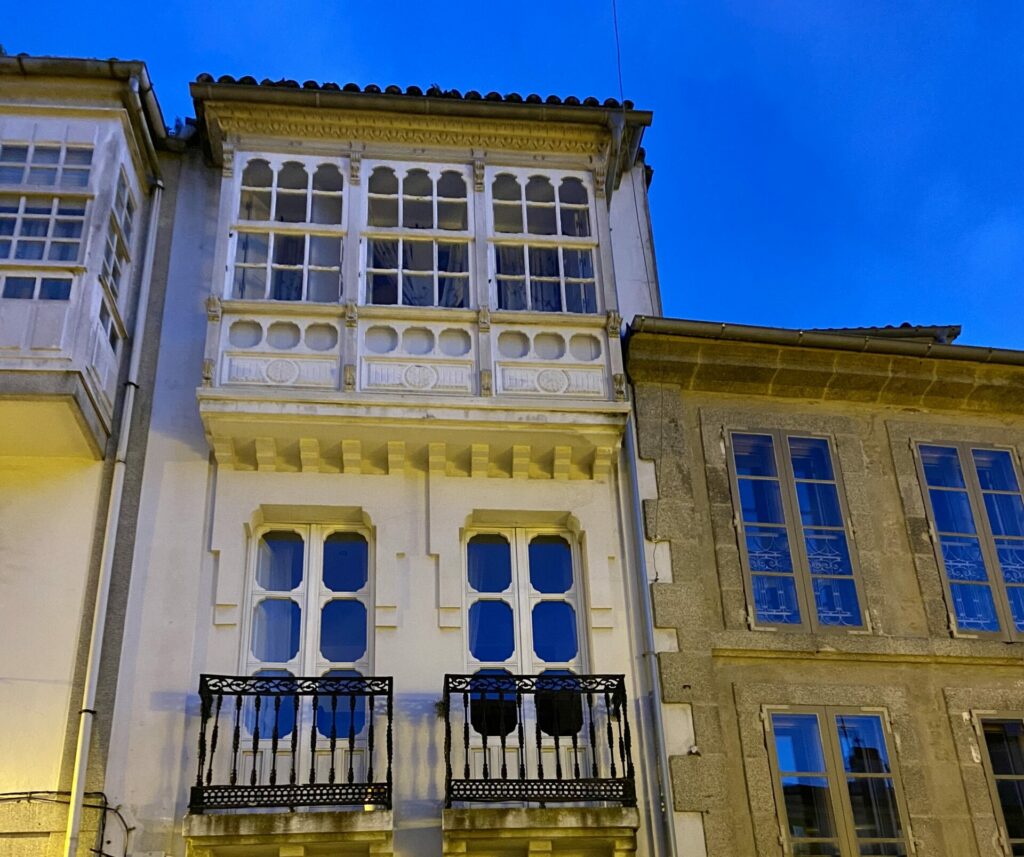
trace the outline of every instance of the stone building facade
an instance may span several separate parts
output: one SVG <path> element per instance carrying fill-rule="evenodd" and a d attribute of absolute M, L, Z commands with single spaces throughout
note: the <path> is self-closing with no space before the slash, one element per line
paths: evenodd
<path fill-rule="evenodd" d="M 1024 445 L 1024 354 L 951 344 L 958 328 L 926 327 L 805 331 L 641 318 L 631 324 L 627 364 L 634 389 L 648 547 L 674 810 L 702 815 L 707 849 L 680 847 L 678 854 L 738 855 L 873 854 L 981 856 L 1021 854 L 1020 735 L 1024 701 L 1019 642 L 1024 619 L 1017 590 L 1024 571 L 1021 451 Z"/>

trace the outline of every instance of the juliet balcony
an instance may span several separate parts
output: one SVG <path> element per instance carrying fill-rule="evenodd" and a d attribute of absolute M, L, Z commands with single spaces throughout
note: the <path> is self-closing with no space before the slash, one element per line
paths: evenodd
<path fill-rule="evenodd" d="M 443 469 L 449 475 L 498 475 L 537 478 L 601 478 L 619 441 L 628 411 L 620 349 L 618 316 L 402 307 L 319 305 L 210 299 L 204 377 L 198 396 L 207 436 L 220 464 L 238 469 L 315 470 L 330 472 L 388 473 L 409 465 Z"/>
<path fill-rule="evenodd" d="M 338 675 L 296 677 L 287 675 L 225 676 L 202 675 L 199 690 L 201 706 L 196 777 L 190 793 L 189 809 L 194 815 L 210 811 L 275 808 L 293 810 L 299 807 L 364 807 L 391 808 L 393 743 L 392 732 L 393 695 L 391 678 Z"/>

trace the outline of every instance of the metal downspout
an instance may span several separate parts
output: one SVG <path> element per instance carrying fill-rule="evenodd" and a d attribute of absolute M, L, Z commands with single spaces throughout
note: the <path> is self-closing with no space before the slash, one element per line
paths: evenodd
<path fill-rule="evenodd" d="M 120 419 L 120 426 L 104 532 L 101 560 L 81 708 L 74 769 L 63 857 L 76 857 L 80 832 L 88 767 L 92 727 L 95 717 L 95 704 L 109 596 L 125 475 L 125 462 L 128 446 L 142 351 L 141 345 L 146 322 L 153 268 L 156 239 L 163 187 L 162 181 L 158 179 L 154 182 L 140 288 L 137 300 L 128 375 Z"/>

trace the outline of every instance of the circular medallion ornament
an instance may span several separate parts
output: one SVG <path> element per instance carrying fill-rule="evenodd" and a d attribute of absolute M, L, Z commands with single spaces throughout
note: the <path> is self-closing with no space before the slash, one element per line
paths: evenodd
<path fill-rule="evenodd" d="M 403 378 L 406 385 L 411 388 L 421 390 L 428 389 L 434 386 L 438 378 L 437 371 L 432 366 L 420 364 L 414 364 L 407 367 L 404 373 Z"/>
<path fill-rule="evenodd" d="M 296 361 L 280 359 L 276 359 L 271 361 L 266 365 L 265 372 L 267 379 L 272 383 L 285 385 L 294 383 L 299 377 L 299 367 Z"/>
<path fill-rule="evenodd" d="M 569 379 L 564 370 L 550 369 L 545 369 L 538 373 L 537 378 L 537 385 L 543 392 L 555 394 L 564 392 L 568 387 L 569 383 Z"/>

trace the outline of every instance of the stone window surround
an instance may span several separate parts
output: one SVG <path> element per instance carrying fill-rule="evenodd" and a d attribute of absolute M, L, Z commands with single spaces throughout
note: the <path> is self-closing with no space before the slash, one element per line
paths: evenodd
<path fill-rule="evenodd" d="M 925 478 L 920 451 L 920 446 L 933 444 L 929 439 L 914 440 L 914 457 L 929 523 L 929 533 L 934 545 L 937 566 L 940 570 L 945 598 L 950 611 L 950 631 L 955 637 L 999 639 L 1009 642 L 1024 642 L 1024 633 L 1016 629 L 998 559 L 993 562 L 987 557 L 983 560 L 1001 629 L 996 632 L 958 630 L 948 574 L 945 569 L 940 538 L 937 531 L 931 501 L 927 498 L 929 487 Z M 1005 451 L 1009 453 L 1019 485 L 1023 484 L 1021 477 L 1022 471 L 1020 457 L 1014 447 L 997 444 L 980 443 L 965 439 L 961 441 L 937 441 L 934 445 L 951 446 L 957 450 L 958 460 L 963 471 L 975 527 L 983 555 L 995 556 L 994 539 L 982 493 L 974 484 L 978 479 L 973 472 L 974 464 L 964 453 L 969 449 Z"/>
<path fill-rule="evenodd" d="M 758 626 L 751 623 L 752 609 L 749 584 L 740 551 L 739 534 L 734 524 L 735 518 L 730 456 L 725 440 L 728 432 L 764 432 L 765 416 L 762 408 L 753 409 L 740 406 L 703 402 L 698 405 L 702 461 L 695 462 L 695 466 L 703 468 L 707 481 L 710 521 L 717 545 L 716 558 L 719 592 L 711 595 L 720 602 L 725 630 L 754 630 L 759 633 L 805 635 L 813 632 L 798 626 L 790 630 L 782 626 Z M 846 635 L 853 637 L 880 633 L 876 619 L 880 607 L 881 583 L 878 570 L 863 560 L 857 525 L 860 509 L 851 501 L 846 485 L 851 479 L 863 478 L 862 469 L 851 465 L 864 458 L 857 417 L 796 412 L 787 407 L 771 413 L 772 428 L 787 434 L 828 438 L 833 456 L 833 467 L 839 477 L 840 493 L 848 526 L 849 544 L 865 627 L 857 629 L 823 626 L 820 632 L 829 636 Z M 720 484 L 728 496 L 718 496 L 715 486 Z M 715 479 L 715 472 L 721 474 L 721 481 Z"/>
<path fill-rule="evenodd" d="M 912 711 L 903 689 L 897 686 L 865 685 L 823 686 L 819 684 L 757 684 L 735 685 L 736 713 L 742 748 L 744 771 L 757 857 L 782 857 L 786 854 L 781 844 L 786 838 L 782 813 L 777 811 L 775 782 L 777 778 L 768 751 L 769 734 L 766 719 L 769 712 L 787 708 L 829 708 L 880 714 L 885 722 L 892 768 L 898 780 L 896 787 L 904 833 L 913 854 L 916 846 L 915 828 L 927 821 L 915 821 L 915 816 L 929 816 L 930 806 L 916 804 L 914 794 L 903 789 L 900 785 L 915 773 L 927 749 L 918 739 L 913 729 Z"/>
<path fill-rule="evenodd" d="M 1010 855 L 1005 828 L 989 771 L 981 725 L 981 719 L 1024 719 L 1024 693 L 1019 689 L 989 686 L 978 688 L 943 688 L 943 694 L 960 769 L 962 782 L 980 854 Z"/>
<path fill-rule="evenodd" d="M 721 431 L 735 512 L 733 523 L 743 576 L 747 605 L 748 624 L 751 630 L 810 631 L 829 634 L 863 634 L 872 632 L 851 518 L 836 439 L 833 434 L 790 428 L 766 428 L 764 424 L 734 423 L 722 426 Z M 852 576 L 858 598 L 861 615 L 861 624 L 857 626 L 824 625 L 818 621 L 812 598 L 809 593 L 801 605 L 803 615 L 800 624 L 784 625 L 758 623 L 756 619 L 750 571 L 739 508 L 739 498 L 732 440 L 734 434 L 768 435 L 772 438 L 777 462 L 782 462 L 779 478 L 783 494 L 791 498 L 786 511 L 794 513 L 785 522 L 798 585 L 809 591 L 812 577 L 801 556 L 802 548 L 796 547 L 802 538 L 803 527 L 796 517 L 798 513 L 789 457 L 782 449 L 782 443 L 791 437 L 803 437 L 825 440 L 828 445 L 850 557 Z"/>
<path fill-rule="evenodd" d="M 933 420 L 927 421 L 895 419 L 886 421 L 895 476 L 903 506 L 905 523 L 910 541 L 914 564 L 926 612 L 929 634 L 935 637 L 949 637 L 980 642 L 993 639 L 991 635 L 978 635 L 958 632 L 946 591 L 945 576 L 937 550 L 929 535 L 929 512 L 919 472 L 916 445 L 920 443 L 946 444 L 963 442 L 1012 450 L 1019 464 L 1024 451 L 1018 430 L 972 422 L 967 424 Z"/>

